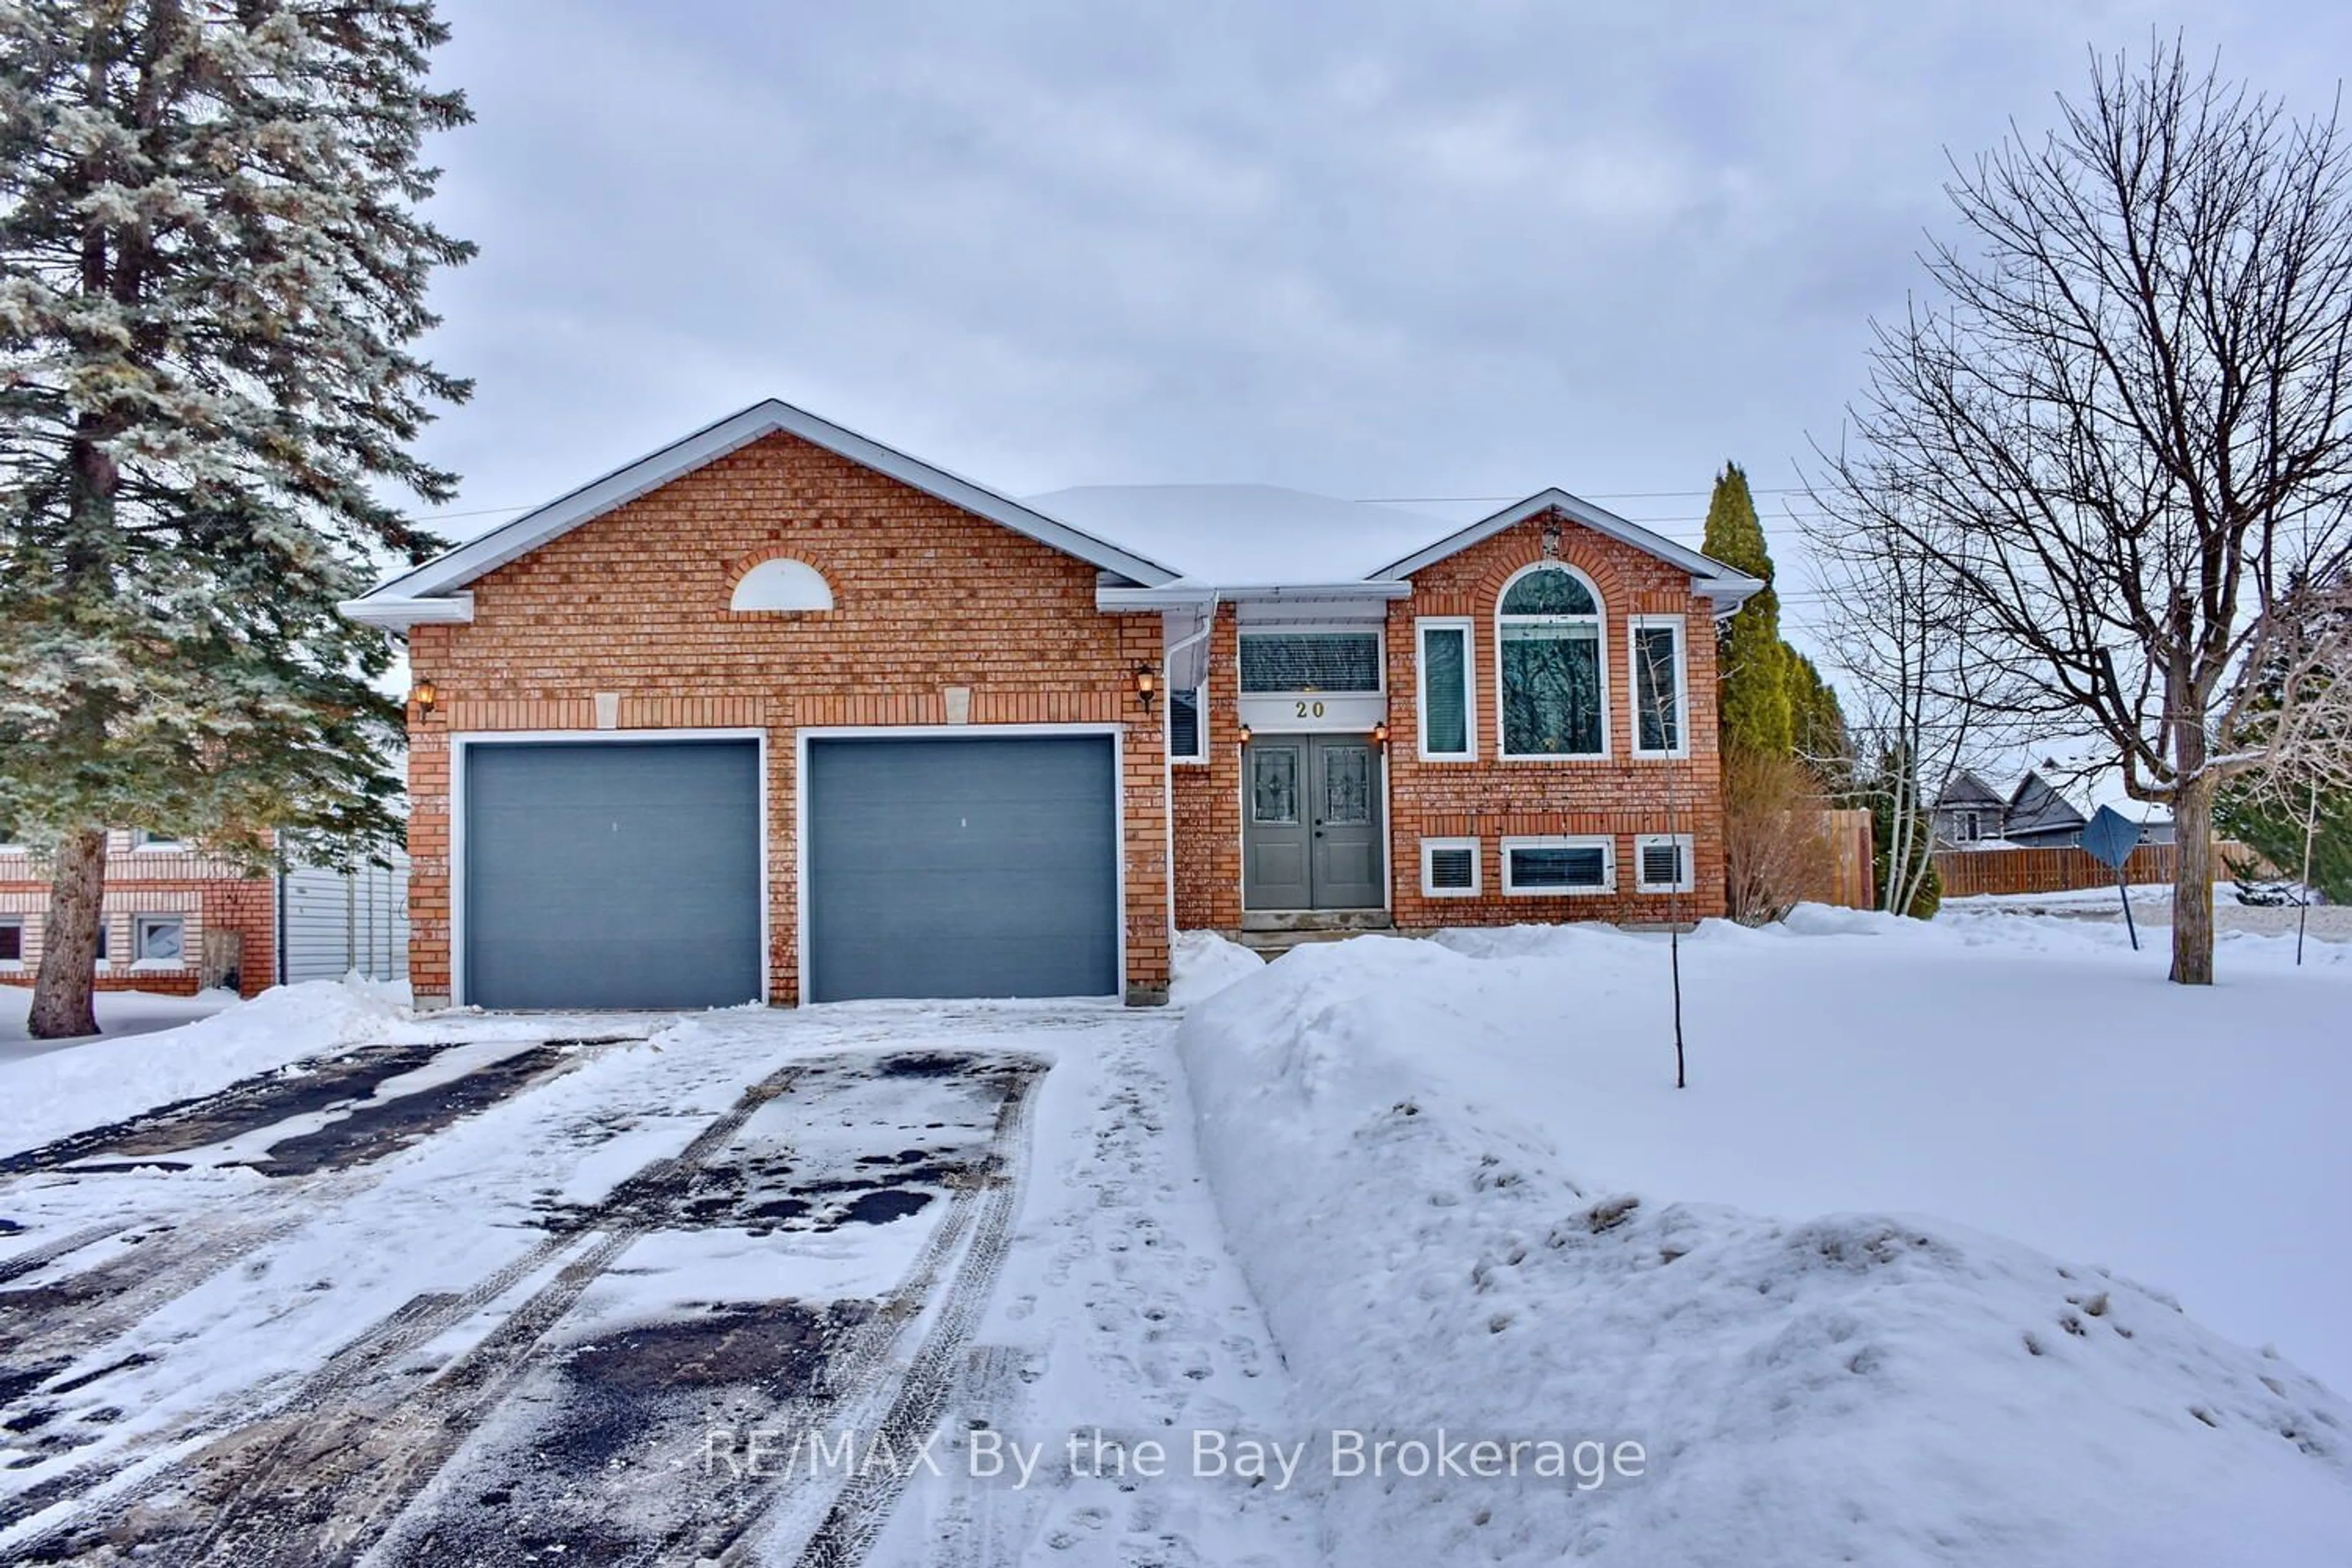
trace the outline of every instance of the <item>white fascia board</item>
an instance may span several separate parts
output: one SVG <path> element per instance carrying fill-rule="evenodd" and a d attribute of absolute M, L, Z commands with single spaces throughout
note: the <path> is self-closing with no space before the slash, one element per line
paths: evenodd
<path fill-rule="evenodd" d="M 337 608 L 345 617 L 358 623 L 387 630 L 403 632 L 418 624 L 467 624 L 474 619 L 473 595 L 461 592 L 440 597 L 421 598 L 386 595 L 381 590 L 362 598 L 341 602 Z"/>
<path fill-rule="evenodd" d="M 977 484 L 772 398 L 638 459 L 378 587 L 366 599 L 415 599 L 447 594 L 557 538 L 566 531 L 771 434 L 786 432 L 1076 558 L 1144 584 L 1171 583 L 1178 574 L 1170 568 L 1080 531 Z"/>
<path fill-rule="evenodd" d="M 1209 585 L 1185 580 L 1153 588 L 1099 583 L 1096 595 L 1097 609 L 1107 613 L 1195 608 L 1219 603 L 1256 604 L 1319 601 L 1383 602 L 1411 597 L 1411 584 L 1393 580 L 1363 580 L 1329 583 L 1240 585 Z"/>
<path fill-rule="evenodd" d="M 1713 578 L 1704 578 L 1695 581 L 1693 590 L 1696 595 L 1711 602 L 1715 617 L 1719 620 L 1728 617 L 1738 611 L 1748 599 L 1767 586 L 1760 579 L 1727 571 Z"/>

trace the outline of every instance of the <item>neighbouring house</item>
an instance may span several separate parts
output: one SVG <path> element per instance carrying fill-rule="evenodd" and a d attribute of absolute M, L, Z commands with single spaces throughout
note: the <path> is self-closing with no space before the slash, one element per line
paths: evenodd
<path fill-rule="evenodd" d="M 1470 522 L 1258 487 L 1107 488 L 1015 500 L 779 402 L 760 404 L 604 477 L 344 605 L 348 616 L 405 636 L 410 664 L 411 981 L 419 999 L 506 1007 L 659 1007 L 874 997 L 1112 995 L 1164 1000 L 1173 930 L 1405 927 L 1579 919 L 1660 923 L 1723 910 L 1713 627 L 1760 584 L 1558 489 Z"/>
<path fill-rule="evenodd" d="M 2062 847 L 2077 844 L 2088 818 L 2036 773 L 2029 770 L 2007 795 L 2000 795 L 1972 772 L 1962 770 L 1949 779 L 1933 806 L 1936 846 L 1948 848 Z"/>
<path fill-rule="evenodd" d="M 250 996 L 272 984 L 357 973 L 385 980 L 404 975 L 407 945 L 404 856 L 392 866 L 348 873 L 311 866 L 264 877 L 184 844 L 132 829 L 110 832 L 95 983 L 100 989 L 183 994 L 223 987 Z M 26 847 L 0 842 L 0 984 L 31 984 L 38 969 L 49 891 L 48 875 Z"/>

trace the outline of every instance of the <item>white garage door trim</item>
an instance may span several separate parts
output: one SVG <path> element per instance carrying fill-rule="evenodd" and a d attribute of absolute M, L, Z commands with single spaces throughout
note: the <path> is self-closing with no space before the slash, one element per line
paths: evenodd
<path fill-rule="evenodd" d="M 772 1001 L 770 925 L 772 889 L 767 731 L 760 728 L 650 728 L 625 730 L 548 730 L 452 732 L 448 738 L 449 812 L 448 853 L 450 1001 L 456 1006 L 468 1005 L 466 974 L 465 887 L 466 782 L 465 752 L 474 746 L 557 742 L 646 743 L 702 741 L 752 741 L 757 749 L 760 882 L 761 895 L 759 900 L 760 1001 Z"/>
<path fill-rule="evenodd" d="M 1116 934 L 1114 991 L 1105 994 L 1123 1001 L 1128 970 L 1127 837 L 1125 816 L 1124 725 L 1117 723 L 1049 723 L 806 727 L 796 732 L 793 783 L 795 852 L 794 882 L 797 993 L 803 1002 L 814 993 L 811 960 L 808 831 L 809 743 L 813 741 L 919 737 L 940 739 L 1017 739 L 1026 737 L 1108 736 L 1112 747 Z"/>

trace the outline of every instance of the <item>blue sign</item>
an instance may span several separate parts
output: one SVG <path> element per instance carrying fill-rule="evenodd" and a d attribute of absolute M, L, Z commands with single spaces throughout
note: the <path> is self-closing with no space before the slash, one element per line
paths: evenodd
<path fill-rule="evenodd" d="M 2102 806 L 2081 833 L 2080 847 L 2106 867 L 2119 870 L 2142 837 L 2142 828 L 2111 807 Z"/>

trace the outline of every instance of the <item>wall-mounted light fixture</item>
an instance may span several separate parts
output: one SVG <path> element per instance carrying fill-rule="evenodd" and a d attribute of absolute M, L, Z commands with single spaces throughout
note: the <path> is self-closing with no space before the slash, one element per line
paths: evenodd
<path fill-rule="evenodd" d="M 418 707 L 421 717 L 429 719 L 435 710 L 438 699 L 437 687 L 429 679 L 423 679 L 416 682 L 410 694 L 411 700 Z"/>
<path fill-rule="evenodd" d="M 1372 742 L 1376 748 L 1385 749 L 1390 736 L 1389 724 L 1383 720 L 1375 723 L 1370 732 Z"/>
<path fill-rule="evenodd" d="M 1139 665 L 1135 671 L 1134 689 L 1139 703 L 1147 714 L 1150 712 L 1158 693 L 1158 673 L 1150 665 Z"/>
<path fill-rule="evenodd" d="M 1252 741 L 1252 731 L 1249 726 L 1245 723 L 1238 729 L 1238 744 L 1243 747 L 1246 747 Z"/>

